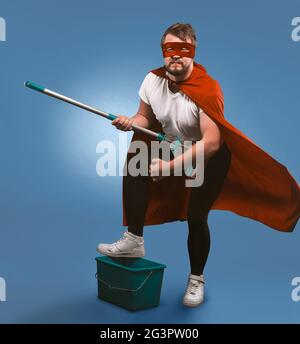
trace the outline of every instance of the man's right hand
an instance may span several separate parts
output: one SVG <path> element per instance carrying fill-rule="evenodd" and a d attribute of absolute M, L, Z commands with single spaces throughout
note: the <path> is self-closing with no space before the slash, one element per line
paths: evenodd
<path fill-rule="evenodd" d="M 112 125 L 116 126 L 117 128 L 118 129 L 124 131 L 128 131 L 132 130 L 133 118 L 129 118 L 126 116 L 119 115 L 116 119 L 112 121 Z"/>

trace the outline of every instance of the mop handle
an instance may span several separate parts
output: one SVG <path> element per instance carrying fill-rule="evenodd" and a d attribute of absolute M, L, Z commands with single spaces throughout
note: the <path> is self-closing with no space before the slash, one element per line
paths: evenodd
<path fill-rule="evenodd" d="M 118 116 L 105 112 L 89 106 L 85 104 L 68 97 L 45 88 L 45 87 L 36 84 L 30 81 L 26 81 L 24 84 L 25 86 L 30 88 L 34 90 L 45 94 L 71 104 L 78 107 L 106 118 L 110 120 L 115 120 Z M 158 133 L 148 129 L 136 125 L 132 125 L 133 132 L 134 131 L 141 132 L 151 136 L 159 140 L 160 141 L 169 141 L 166 137 L 164 133 Z"/>
<path fill-rule="evenodd" d="M 45 88 L 45 87 L 41 86 L 27 80 L 24 84 L 25 86 L 34 90 L 45 94 L 71 104 L 78 107 L 101 116 L 111 120 L 115 120 L 118 116 L 105 112 L 89 106 L 85 104 L 68 97 Z M 181 147 L 187 147 L 178 137 L 174 142 L 166 137 L 165 133 L 158 133 L 148 129 L 136 125 L 132 125 L 132 130 L 135 131 L 144 133 L 153 137 L 161 141 L 165 141 L 171 143 L 170 148 L 174 155 L 178 148 L 181 154 Z M 187 176 L 191 176 L 193 173 L 193 168 L 189 166 L 184 168 L 185 172 Z"/>

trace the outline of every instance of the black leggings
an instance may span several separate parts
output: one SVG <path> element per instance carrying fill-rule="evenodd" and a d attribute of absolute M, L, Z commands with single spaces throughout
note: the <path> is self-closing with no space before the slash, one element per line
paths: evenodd
<path fill-rule="evenodd" d="M 189 231 L 187 243 L 189 255 L 191 274 L 200 275 L 202 274 L 206 263 L 210 248 L 210 234 L 207 220 L 209 211 L 213 203 L 217 197 L 221 189 L 230 165 L 231 154 L 225 142 L 220 148 L 208 161 L 204 171 L 204 180 L 202 185 L 198 187 L 191 187 L 187 218 Z M 134 177 L 128 174 L 124 178 L 124 186 L 125 208 L 128 225 L 128 231 L 139 236 L 143 236 L 143 231 L 145 214 L 147 209 L 149 192 L 148 185 L 150 176 L 138 176 Z"/>

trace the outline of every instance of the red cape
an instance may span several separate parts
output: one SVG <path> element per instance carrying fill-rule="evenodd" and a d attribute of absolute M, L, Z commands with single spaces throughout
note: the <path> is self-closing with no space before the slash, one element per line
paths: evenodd
<path fill-rule="evenodd" d="M 231 211 L 239 215 L 253 219 L 279 231 L 290 232 L 295 228 L 300 215 L 300 187 L 290 174 L 285 166 L 281 164 L 269 155 L 244 134 L 228 122 L 224 117 L 223 95 L 218 82 L 210 77 L 203 66 L 194 61 L 194 68 L 189 78 L 179 83 L 180 90 L 199 106 L 208 115 L 218 123 L 228 147 L 232 154 L 231 164 L 222 189 L 211 209 Z M 186 220 L 189 197 L 190 187 L 185 187 L 185 177 L 171 176 L 156 183 L 150 181 L 150 197 L 145 219 L 145 225 L 154 225 L 177 220 Z M 131 141 L 142 140 L 148 144 L 152 141 L 150 137 L 140 133 L 134 133 Z M 160 77 L 167 78 L 164 67 L 161 67 L 150 71 Z M 161 124 L 155 119 L 150 130 L 162 132 Z M 128 226 L 127 222 L 124 203 L 124 193 L 123 195 L 123 225 Z M 132 155 L 127 154 L 127 162 Z"/>

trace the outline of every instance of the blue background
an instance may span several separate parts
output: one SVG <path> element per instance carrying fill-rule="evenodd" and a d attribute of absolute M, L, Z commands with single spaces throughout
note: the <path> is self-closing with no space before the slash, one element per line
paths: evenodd
<path fill-rule="evenodd" d="M 165 28 L 177 21 L 191 23 L 197 32 L 198 46 L 195 60 L 205 66 L 210 74 L 220 82 L 225 96 L 226 118 L 289 169 L 290 173 L 299 181 L 299 81 L 300 44 L 291 40 L 291 19 L 300 15 L 299 2 L 291 0 L 283 2 L 265 1 L 173 1 L 57 1 L 0 1 L 0 16 L 5 18 L 7 26 L 7 42 L 0 42 L 0 109 L 1 199 L 0 275 L 7 281 L 7 302 L 0 302 L 0 322 L 7 323 L 270 323 L 300 322 L 300 304 L 291 300 L 291 278 L 300 275 L 299 223 L 293 233 L 281 233 L 255 221 L 222 211 L 212 211 L 209 218 L 212 238 L 211 252 L 206 268 L 206 302 L 200 307 L 191 310 L 181 304 L 189 271 L 186 222 L 175 222 L 157 226 L 145 227 L 146 258 L 166 264 L 160 306 L 133 313 L 97 299 L 95 273 L 96 246 L 98 242 L 112 242 L 119 239 L 124 230 L 122 226 L 121 177 L 98 177 L 95 164 L 99 158 L 95 148 L 100 140 L 118 141 L 118 131 L 106 120 L 25 88 L 24 81 L 32 80 L 54 90 L 109 112 L 131 116 L 136 112 L 139 100 L 138 89 L 147 72 L 163 64 L 159 43 Z"/>

